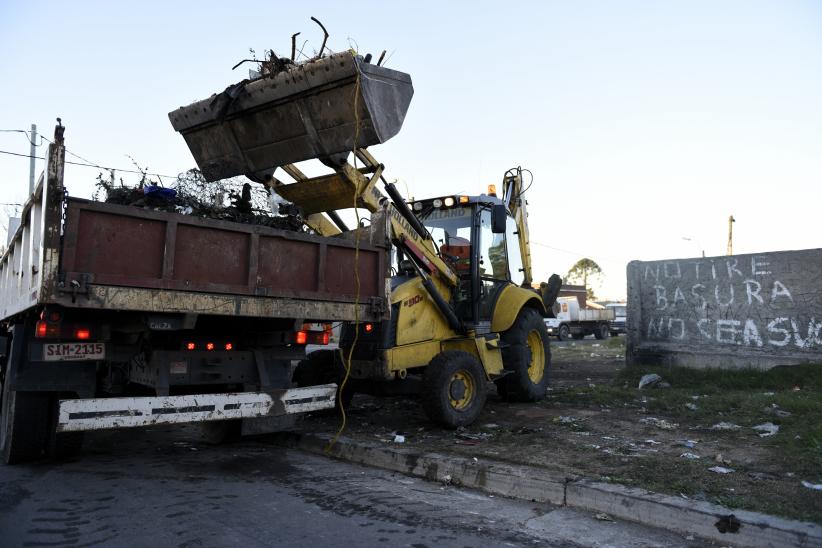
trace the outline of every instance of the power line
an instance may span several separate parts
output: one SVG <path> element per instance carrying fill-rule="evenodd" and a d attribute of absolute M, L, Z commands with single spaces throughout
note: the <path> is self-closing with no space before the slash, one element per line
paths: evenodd
<path fill-rule="evenodd" d="M 17 133 L 22 133 L 25 137 L 28 142 L 35 147 L 42 146 L 43 140 L 47 140 L 42 135 L 38 135 L 40 138 L 40 144 L 35 144 L 29 136 L 30 131 L 15 129 L 0 129 L 0 132 Z"/>
<path fill-rule="evenodd" d="M 155 173 L 151 173 L 139 171 L 120 168 L 102 166 L 94 163 L 85 163 L 66 161 L 65 163 L 67 164 L 86 167 L 91 167 L 110 171 L 112 170 L 120 172 L 154 176 L 163 178 L 176 179 L 179 177 Z M 0 150 L 0 153 L 15 156 L 26 158 L 33 158 L 43 160 L 46 159 L 43 157 L 17 153 L 8 151 Z M 69 153 L 79 158 L 81 158 L 75 154 Z"/>

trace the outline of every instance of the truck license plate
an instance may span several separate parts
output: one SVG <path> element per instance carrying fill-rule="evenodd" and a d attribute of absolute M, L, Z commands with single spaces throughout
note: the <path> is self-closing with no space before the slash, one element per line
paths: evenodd
<path fill-rule="evenodd" d="M 105 347 L 104 343 L 52 343 L 44 344 L 44 361 L 93 360 L 101 360 L 105 358 Z"/>

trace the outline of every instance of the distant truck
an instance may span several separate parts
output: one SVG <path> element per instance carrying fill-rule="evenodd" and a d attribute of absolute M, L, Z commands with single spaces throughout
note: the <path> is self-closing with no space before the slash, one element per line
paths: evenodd
<path fill-rule="evenodd" d="M 330 322 L 382 320 L 386 310 L 385 279 L 388 261 L 386 247 L 363 242 L 357 251 L 350 240 L 69 197 L 64 187 L 65 149 L 61 124 L 48 150 L 45 173 L 24 205 L 21 222 L 10 236 L 8 248 L 0 256 L 0 456 L 7 463 L 21 462 L 46 453 L 59 458 L 79 451 L 84 431 L 177 423 L 200 423 L 237 426 L 244 433 L 264 433 L 290 426 L 295 414 L 335 407 L 336 384 L 292 387 L 291 362 L 304 357 L 306 344 L 329 344 Z"/>
<path fill-rule="evenodd" d="M 614 309 L 591 309 L 582 307 L 576 297 L 558 297 L 553 310 L 553 317 L 544 320 L 549 334 L 557 336 L 559 340 L 581 339 L 588 335 L 593 335 L 598 339 L 604 339 L 609 337 L 611 333 L 610 322 L 615 319 Z"/>
<path fill-rule="evenodd" d="M 612 336 L 626 333 L 626 323 L 627 307 L 626 303 L 612 303 L 606 305 L 606 309 L 614 310 L 614 319 L 610 321 L 610 333 Z"/>

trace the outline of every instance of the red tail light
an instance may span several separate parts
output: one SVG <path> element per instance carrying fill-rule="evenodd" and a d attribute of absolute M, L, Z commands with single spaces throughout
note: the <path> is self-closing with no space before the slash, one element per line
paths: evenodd
<path fill-rule="evenodd" d="M 196 344 L 193 342 L 188 342 L 186 345 L 186 349 L 192 351 L 196 349 Z"/>
<path fill-rule="evenodd" d="M 86 340 L 90 338 L 90 330 L 86 328 L 79 328 L 74 330 L 74 337 L 81 340 Z"/>
<path fill-rule="evenodd" d="M 330 334 L 327 330 L 322 333 L 321 339 L 321 343 L 319 344 L 325 345 L 329 344 L 330 338 Z"/>
<path fill-rule="evenodd" d="M 229 342 L 225 344 L 225 349 L 226 351 L 230 351 L 233 350 L 233 344 Z"/>
<path fill-rule="evenodd" d="M 369 323 L 366 323 L 364 327 L 365 331 L 365 332 L 369 333 L 373 331 L 373 324 Z"/>
<path fill-rule="evenodd" d="M 215 344 L 211 342 L 209 342 L 206 344 L 206 348 L 209 352 L 210 351 L 214 350 L 215 346 Z"/>
<path fill-rule="evenodd" d="M 296 344 L 298 344 L 303 345 L 307 343 L 307 340 L 308 336 L 306 331 L 297 331 L 295 340 Z"/>
<path fill-rule="evenodd" d="M 60 337 L 61 333 L 59 324 L 51 324 L 45 321 L 41 320 L 36 323 L 35 337 L 40 338 L 56 338 Z"/>

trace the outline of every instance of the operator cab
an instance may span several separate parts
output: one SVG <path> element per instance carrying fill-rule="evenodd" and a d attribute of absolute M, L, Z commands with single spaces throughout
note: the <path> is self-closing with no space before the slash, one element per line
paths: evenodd
<path fill-rule="evenodd" d="M 490 326 L 493 305 L 502 289 L 510 283 L 520 285 L 525 281 L 515 220 L 506 209 L 502 201 L 495 196 L 483 194 L 479 196 L 448 196 L 418 201 L 410 205 L 414 213 L 430 233 L 440 256 L 460 279 L 453 300 L 456 314 L 463 323 L 477 327 Z"/>

